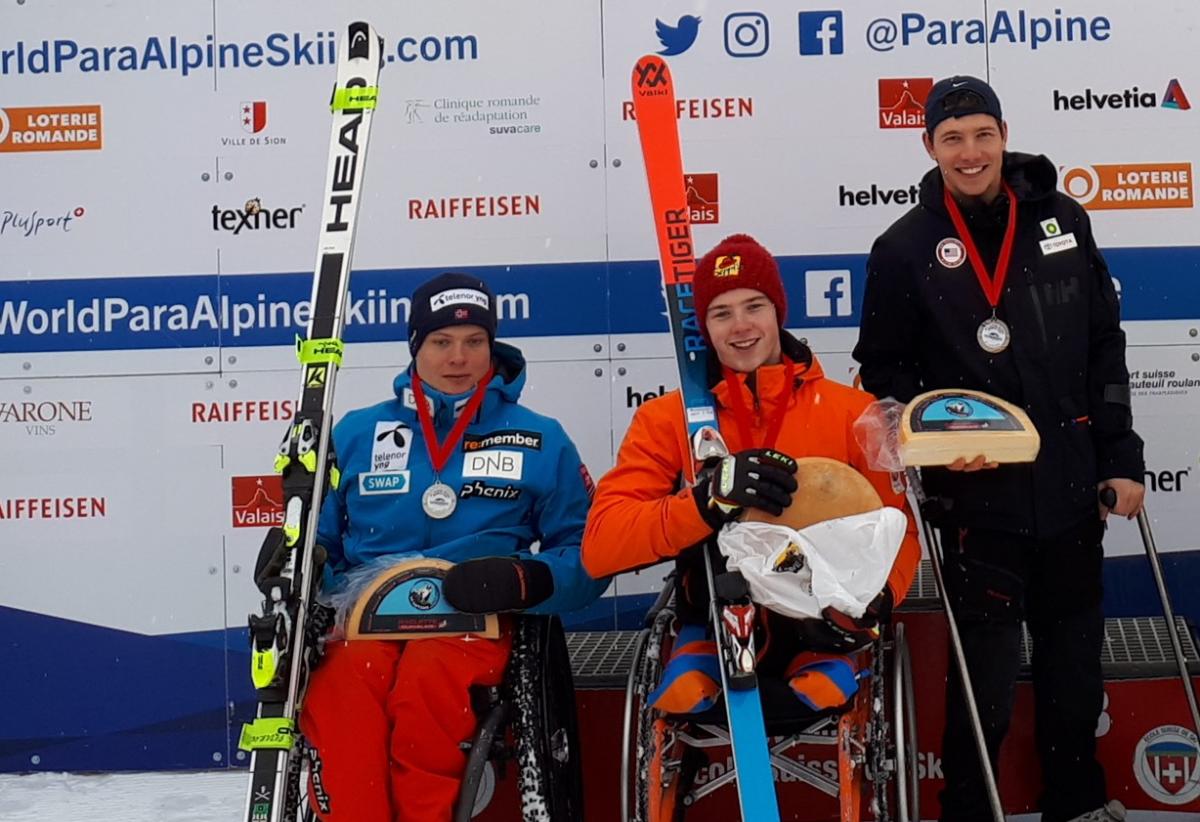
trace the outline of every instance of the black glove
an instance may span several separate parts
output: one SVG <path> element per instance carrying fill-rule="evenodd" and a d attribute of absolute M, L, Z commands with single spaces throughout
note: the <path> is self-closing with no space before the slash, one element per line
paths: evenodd
<path fill-rule="evenodd" d="M 272 588 L 283 585 L 281 575 L 289 550 L 283 530 L 278 527 L 271 527 L 266 534 L 257 559 L 254 575 L 255 584 L 264 595 L 269 596 Z M 327 552 L 323 546 L 316 544 L 314 548 L 314 561 L 316 574 L 319 575 L 327 558 Z M 291 591 L 285 591 L 285 598 Z M 302 550 L 299 545 L 296 550 Z"/>
<path fill-rule="evenodd" d="M 757 508 L 778 517 L 791 503 L 791 495 L 798 487 L 794 475 L 797 469 L 797 461 L 781 452 L 770 449 L 751 449 L 724 457 L 713 468 L 710 477 L 697 483 L 692 491 L 702 518 L 716 530 L 738 516 L 745 507 Z"/>
<path fill-rule="evenodd" d="M 869 604 L 862 617 L 855 618 L 831 607 L 826 607 L 822 612 L 825 621 L 840 641 L 841 647 L 848 650 L 855 650 L 868 644 L 878 638 L 881 626 L 890 622 L 894 601 L 890 586 L 885 585 L 884 589 Z"/>
<path fill-rule="evenodd" d="M 459 611 L 466 613 L 492 613 L 529 609 L 550 598 L 554 588 L 552 572 L 546 563 L 536 560 L 522 560 L 510 557 L 486 557 L 459 563 L 448 571 L 443 581 L 443 594 L 448 603 Z"/>

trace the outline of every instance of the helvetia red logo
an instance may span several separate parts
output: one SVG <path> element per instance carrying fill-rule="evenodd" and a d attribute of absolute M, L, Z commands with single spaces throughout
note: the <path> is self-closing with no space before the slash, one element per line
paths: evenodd
<path fill-rule="evenodd" d="M 259 527 L 282 526 L 284 519 L 284 496 L 282 486 L 282 478 L 278 475 L 265 475 L 261 476 L 232 476 L 232 527 Z"/>
<path fill-rule="evenodd" d="M 925 102 L 933 84 L 933 78 L 925 78 L 882 78 L 878 80 L 878 93 L 879 127 L 884 129 L 907 128 L 925 128 L 924 109 Z"/>
<path fill-rule="evenodd" d="M 719 223 L 719 190 L 717 173 L 698 173 L 696 174 L 685 174 L 685 184 L 687 200 L 692 224 Z"/>

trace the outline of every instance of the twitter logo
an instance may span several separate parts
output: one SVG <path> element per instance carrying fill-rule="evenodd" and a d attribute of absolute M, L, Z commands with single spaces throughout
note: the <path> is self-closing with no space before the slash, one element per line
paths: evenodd
<path fill-rule="evenodd" d="M 685 15 L 680 17 L 676 25 L 671 26 L 656 18 L 656 30 L 657 36 L 664 48 L 657 53 L 666 56 L 672 56 L 681 54 L 691 47 L 697 36 L 701 18 L 693 15 Z"/>

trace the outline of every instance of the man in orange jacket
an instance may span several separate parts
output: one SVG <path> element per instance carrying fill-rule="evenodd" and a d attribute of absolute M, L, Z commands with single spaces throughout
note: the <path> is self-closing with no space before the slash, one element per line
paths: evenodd
<path fill-rule="evenodd" d="M 714 645 L 708 631 L 702 554 L 687 549 L 704 543 L 748 507 L 779 515 L 797 492 L 795 457 L 827 457 L 853 466 L 871 482 L 884 504 L 905 510 L 905 498 L 894 490 L 887 474 L 870 469 L 852 431 L 853 423 L 875 398 L 864 392 L 827 380 L 810 349 L 781 328 L 786 316 L 786 298 L 776 261 L 764 247 L 748 235 L 732 235 L 698 261 L 693 282 L 695 308 L 710 346 L 710 377 L 720 428 L 730 453 L 689 488 L 683 482 L 685 465 L 691 456 L 679 390 L 643 404 L 635 414 L 612 469 L 598 482 L 581 549 L 585 569 L 598 578 L 674 559 L 680 567 L 677 603 L 683 624 L 661 686 L 652 697 L 659 708 L 676 714 L 703 710 L 716 702 L 720 682 Z M 820 651 L 850 652 L 867 643 L 910 587 L 921 554 L 912 517 L 886 585 L 860 619 L 826 608 L 825 619 L 793 620 L 760 609 L 759 670 L 786 678 L 801 702 L 816 710 L 847 702 L 858 685 L 850 658 Z"/>

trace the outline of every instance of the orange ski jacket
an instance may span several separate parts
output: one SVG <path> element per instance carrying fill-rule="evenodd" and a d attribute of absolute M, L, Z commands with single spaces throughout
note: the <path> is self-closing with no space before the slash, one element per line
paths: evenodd
<path fill-rule="evenodd" d="M 582 561 L 587 570 L 595 579 L 651 565 L 673 557 L 711 536 L 713 531 L 699 513 L 690 488 L 681 488 L 685 461 L 691 459 L 680 392 L 676 390 L 644 403 L 636 412 L 619 451 L 615 466 L 599 481 L 590 511 L 582 545 Z M 737 374 L 737 385 L 752 412 L 752 442 L 742 442 L 729 401 L 735 387 L 722 380 L 713 389 L 721 432 L 731 453 L 762 446 L 768 423 L 781 401 L 788 405 L 775 448 L 793 457 L 826 457 L 850 464 L 870 480 L 884 504 L 904 510 L 908 518 L 908 530 L 887 581 L 897 605 L 909 590 L 921 555 L 915 522 L 903 494 L 894 491 L 888 473 L 871 470 L 852 433 L 852 424 L 875 398 L 870 394 L 826 379 L 818 361 L 807 349 L 793 342 L 805 355 L 795 359 L 792 386 L 785 386 L 786 368 L 783 364 L 759 367 L 755 375 L 756 391 L 749 390 L 745 375 Z"/>

